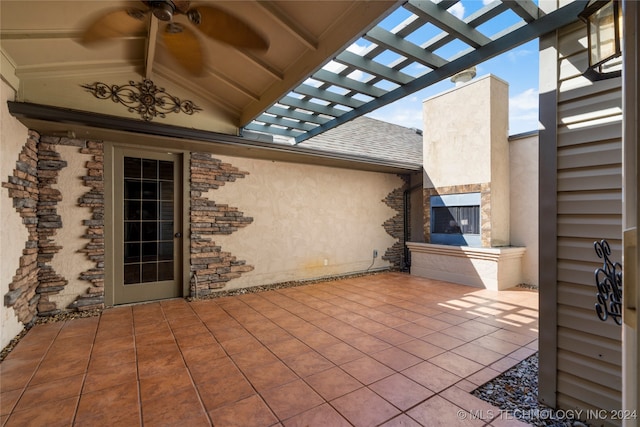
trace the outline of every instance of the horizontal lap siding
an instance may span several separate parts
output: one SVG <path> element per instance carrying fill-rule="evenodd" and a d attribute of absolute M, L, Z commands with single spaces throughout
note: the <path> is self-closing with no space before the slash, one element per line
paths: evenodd
<path fill-rule="evenodd" d="M 567 28 L 559 34 L 559 73 L 557 155 L 557 255 L 557 404 L 560 409 L 615 409 L 620 407 L 621 391 L 621 353 L 620 328 L 611 321 L 601 322 L 595 313 L 596 291 L 594 272 L 600 265 L 592 243 L 606 238 L 612 246 L 614 260 L 621 260 L 622 195 L 621 108 L 620 80 L 592 84 L 580 75 L 588 65 L 584 44 L 586 36 L 582 23 Z"/>

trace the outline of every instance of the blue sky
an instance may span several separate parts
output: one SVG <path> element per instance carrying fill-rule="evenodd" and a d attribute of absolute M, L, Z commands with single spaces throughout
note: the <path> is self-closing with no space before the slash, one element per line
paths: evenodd
<path fill-rule="evenodd" d="M 477 66 L 477 77 L 492 74 L 509 83 L 509 134 L 511 135 L 537 130 L 538 124 L 538 41 L 534 40 L 506 53 L 489 60 Z M 367 116 L 408 127 L 422 129 L 422 101 L 455 86 L 447 79 L 373 112 Z M 479 27 L 480 31 L 489 36 L 515 23 L 518 18 L 509 14 L 502 14 Z M 463 0 L 448 11 L 460 18 L 465 18 L 491 0 Z M 381 23 L 382 27 L 391 30 L 411 14 L 405 10 L 400 8 Z M 418 44 L 429 39 L 440 31 L 429 24 L 408 38 Z M 461 44 L 457 46 L 452 43 L 446 46 L 449 51 L 435 51 L 446 58 L 468 47 Z M 361 39 L 349 49 L 356 51 L 366 50 L 368 42 Z M 395 58 L 383 58 L 377 57 L 376 62 L 391 63 Z"/>

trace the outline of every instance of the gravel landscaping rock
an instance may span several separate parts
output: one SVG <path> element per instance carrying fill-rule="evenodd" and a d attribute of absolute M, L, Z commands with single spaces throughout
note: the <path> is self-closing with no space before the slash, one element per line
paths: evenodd
<path fill-rule="evenodd" d="M 472 394 L 479 398 L 488 402 L 506 412 L 505 416 L 539 427 L 581 427 L 589 425 L 572 418 L 574 412 L 553 409 L 538 401 L 538 352 L 494 379 L 473 391 Z"/>

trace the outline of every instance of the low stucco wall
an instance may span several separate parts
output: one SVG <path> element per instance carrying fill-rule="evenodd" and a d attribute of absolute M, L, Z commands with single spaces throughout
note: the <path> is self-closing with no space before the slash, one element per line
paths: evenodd
<path fill-rule="evenodd" d="M 14 207 L 11 199 L 6 188 L 2 187 L 0 191 L 0 218 L 2 230 L 2 238 L 3 244 L 0 244 L 0 294 L 4 296 L 9 290 L 9 286 L 20 264 L 20 259 L 24 245 L 28 238 L 28 232 L 22 223 L 22 219 Z M 14 99 L 14 90 L 2 80 L 0 80 L 0 143 L 2 147 L 2 156 L 0 156 L 0 180 L 4 182 L 13 172 L 16 167 L 16 161 L 28 136 L 28 130 L 8 113 L 7 102 Z M 23 328 L 17 317 L 13 308 L 5 306 L 4 302 L 0 302 L 0 348 L 6 346 Z"/>
<path fill-rule="evenodd" d="M 250 173 L 231 185 L 221 187 L 208 193 L 217 203 L 235 206 L 246 215 L 253 218 L 252 224 L 227 236 L 216 236 L 215 240 L 223 249 L 246 261 L 255 269 L 229 282 L 224 290 L 256 285 L 313 278 L 389 267 L 390 263 L 380 258 L 397 241 L 384 231 L 383 223 L 398 213 L 383 202 L 387 195 L 404 184 L 401 178 L 395 175 L 316 166 L 221 156 L 216 157 Z M 379 256 L 374 260 L 372 256 L 375 248 Z"/>
<path fill-rule="evenodd" d="M 539 282 L 539 262 L 538 226 L 539 222 L 538 209 L 538 173 L 539 169 L 538 152 L 538 132 L 526 136 L 510 138 L 509 146 L 510 158 L 510 245 L 526 247 L 527 249 L 522 259 L 522 279 L 523 283 L 537 286 Z"/>
<path fill-rule="evenodd" d="M 417 276 L 494 290 L 502 290 L 517 286 L 521 281 L 521 259 L 526 248 L 505 247 L 499 248 L 478 248 L 420 243 L 406 243 L 410 250 L 412 259 L 411 274 Z"/>

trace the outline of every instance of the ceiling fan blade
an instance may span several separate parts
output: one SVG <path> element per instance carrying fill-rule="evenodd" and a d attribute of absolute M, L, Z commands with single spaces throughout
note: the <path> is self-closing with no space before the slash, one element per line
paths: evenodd
<path fill-rule="evenodd" d="M 93 22 L 84 33 L 81 42 L 84 44 L 91 44 L 115 38 L 144 32 L 147 23 L 145 17 L 146 11 L 138 9 L 115 10 L 102 16 Z"/>
<path fill-rule="evenodd" d="M 165 45 L 170 54 L 191 74 L 195 76 L 203 75 L 204 65 L 202 51 L 199 41 L 195 33 L 182 25 L 173 23 L 168 25 L 162 36 Z"/>
<path fill-rule="evenodd" d="M 266 51 L 269 46 L 268 40 L 252 28 L 248 23 L 221 9 L 210 6 L 200 6 L 190 10 L 187 14 L 192 23 L 204 34 L 214 39 L 225 43 L 235 47 Z"/>

